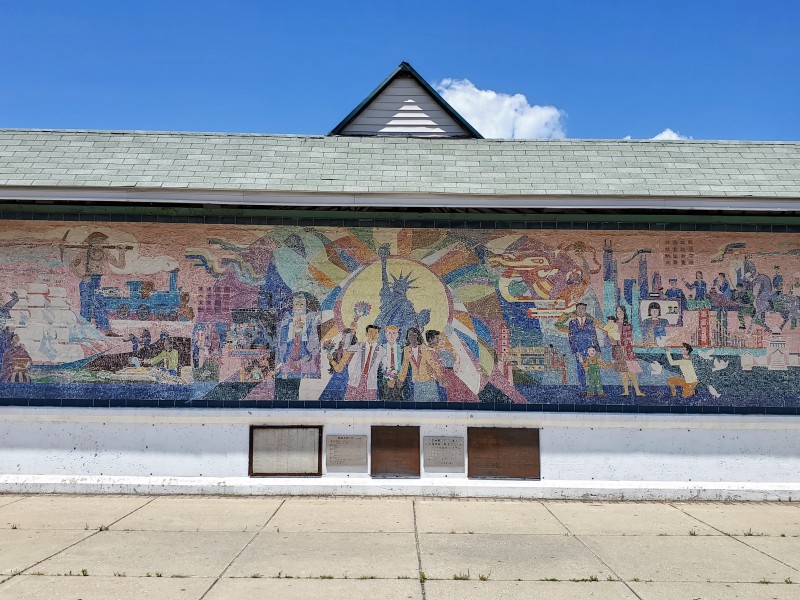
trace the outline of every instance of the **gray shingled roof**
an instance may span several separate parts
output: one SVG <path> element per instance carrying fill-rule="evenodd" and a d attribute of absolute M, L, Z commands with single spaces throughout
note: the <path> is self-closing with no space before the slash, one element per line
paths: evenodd
<path fill-rule="evenodd" d="M 773 142 L 552 140 L 542 141 L 471 140 L 257 135 L 201 133 L 0 130 L 0 186 L 29 187 L 78 187 L 348 193 L 438 193 L 472 195 L 545 195 L 671 197 L 686 196 L 800 198 L 800 143 Z"/>

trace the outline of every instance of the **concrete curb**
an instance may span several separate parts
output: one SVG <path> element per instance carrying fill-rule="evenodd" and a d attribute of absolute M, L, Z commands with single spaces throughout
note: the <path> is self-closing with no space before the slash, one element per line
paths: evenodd
<path fill-rule="evenodd" d="M 27 494 L 121 494 L 155 495 L 296 496 L 402 496 L 484 498 L 507 498 L 585 500 L 643 500 L 656 501 L 679 500 L 723 501 L 800 501 L 800 482 L 794 483 L 620 481 L 561 481 L 471 480 L 447 478 L 401 479 L 382 479 L 338 477 L 307 478 L 187 477 L 165 477 L 2 475 L 0 479 L 0 493 Z"/>

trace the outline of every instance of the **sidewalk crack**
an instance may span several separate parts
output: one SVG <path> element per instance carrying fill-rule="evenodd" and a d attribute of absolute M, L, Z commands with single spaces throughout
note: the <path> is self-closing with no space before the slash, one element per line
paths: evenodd
<path fill-rule="evenodd" d="M 418 571 L 422 600 L 426 600 L 426 590 L 425 583 L 426 579 L 422 570 L 422 563 L 417 520 L 416 503 L 416 499 L 412 499 L 412 506 L 414 530 L 417 557 L 418 561 Z"/>
<path fill-rule="evenodd" d="M 219 575 L 215 579 L 203 594 L 199 600 L 203 600 L 223 577 L 231 567 L 232 565 L 255 540 L 258 536 L 272 520 L 287 500 L 284 498 L 270 516 L 261 527 L 256 530 L 254 534 L 226 566 Z"/>
<path fill-rule="evenodd" d="M 789 568 L 800 573 L 800 569 L 777 558 L 747 543 L 743 540 L 718 528 L 713 526 L 699 518 L 685 511 L 681 508 L 671 503 L 668 505 L 704 525 L 718 532 L 724 536 L 734 540 L 742 544 L 747 547 L 752 549 L 771 559 L 776 561 Z"/>
<path fill-rule="evenodd" d="M 573 537 L 585 548 L 603 565 L 612 573 L 616 580 L 621 582 L 638 600 L 643 600 L 641 596 L 607 563 L 578 536 L 560 519 L 551 511 L 548 505 L 540 501 L 540 503 L 565 529 L 569 535 Z"/>
<path fill-rule="evenodd" d="M 16 573 L 12 573 L 8 578 L 3 580 L 0 584 L 7 582 L 17 576 L 21 575 L 48 560 L 85 541 L 97 535 L 103 531 L 103 529 L 98 529 L 92 533 L 46 557 L 21 570 Z M 137 507 L 121 517 L 117 519 L 104 528 L 106 530 L 118 522 L 146 506 L 155 500 L 157 498 L 154 497 L 143 504 Z"/>

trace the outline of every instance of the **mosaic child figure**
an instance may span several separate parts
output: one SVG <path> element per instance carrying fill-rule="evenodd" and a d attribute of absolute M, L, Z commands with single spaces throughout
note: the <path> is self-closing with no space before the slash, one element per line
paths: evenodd
<path fill-rule="evenodd" d="M 602 385 L 601 376 L 601 369 L 606 369 L 610 366 L 599 357 L 594 347 L 589 347 L 587 351 L 587 357 L 581 360 L 581 364 L 586 376 L 587 387 L 586 396 L 589 397 L 595 396 L 604 397 L 605 395 Z"/>

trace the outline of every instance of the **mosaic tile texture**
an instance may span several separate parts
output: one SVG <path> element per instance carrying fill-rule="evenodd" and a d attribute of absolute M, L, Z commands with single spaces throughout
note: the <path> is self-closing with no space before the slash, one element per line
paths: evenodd
<path fill-rule="evenodd" d="M 407 228 L 270 225 L 0 221 L 0 403 L 14 405 L 365 408 L 710 412 L 768 412 L 796 415 L 800 404 L 800 240 L 795 233 L 735 232 Z"/>

